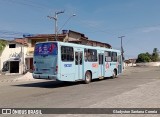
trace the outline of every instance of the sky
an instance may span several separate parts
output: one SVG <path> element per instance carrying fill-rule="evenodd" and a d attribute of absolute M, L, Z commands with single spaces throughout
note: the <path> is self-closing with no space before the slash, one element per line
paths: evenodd
<path fill-rule="evenodd" d="M 24 34 L 51 34 L 55 32 L 54 27 L 54 20 L 46 17 L 49 16 L 54 16 L 55 12 L 60 11 L 64 11 L 64 13 L 58 15 L 58 26 L 59 30 L 63 29 L 76 31 L 84 34 L 90 39 L 102 42 L 111 44 L 114 49 L 120 49 L 120 36 L 125 36 L 123 39 L 123 44 L 125 59 L 132 58 L 136 58 L 139 53 L 147 52 L 152 53 L 154 47 L 159 49 L 160 51 L 160 0 L 0 0 L 0 38 L 12 39 L 13 38 L 20 37 Z M 76 16 L 72 17 L 73 14 L 76 14 Z M 61 31 L 58 32 L 61 33 Z"/>

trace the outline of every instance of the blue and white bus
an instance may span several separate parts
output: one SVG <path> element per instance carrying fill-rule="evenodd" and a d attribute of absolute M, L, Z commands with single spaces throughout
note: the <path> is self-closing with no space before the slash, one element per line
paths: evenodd
<path fill-rule="evenodd" d="M 84 45 L 69 43 L 55 41 L 45 42 L 36 43 L 36 44 L 34 52 L 34 59 L 33 64 L 34 62 L 33 78 L 38 79 L 55 79 L 61 81 L 77 81 L 82 80 L 86 82 L 84 83 L 90 83 L 92 79 L 96 79 L 97 78 L 102 79 L 105 77 L 110 77 L 114 78 L 119 75 L 122 71 L 122 59 L 121 52 L 118 50 L 105 48 L 103 47 L 96 47 L 92 46 Z"/>

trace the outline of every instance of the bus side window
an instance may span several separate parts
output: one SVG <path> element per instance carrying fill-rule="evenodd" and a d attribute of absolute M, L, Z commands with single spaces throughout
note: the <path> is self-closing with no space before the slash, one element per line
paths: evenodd
<path fill-rule="evenodd" d="M 121 55 L 118 55 L 118 63 L 121 64 Z"/>
<path fill-rule="evenodd" d="M 63 61 L 65 60 L 65 55 L 61 55 L 62 62 Z"/>
<path fill-rule="evenodd" d="M 86 49 L 84 49 L 84 58 L 87 63 L 88 54 L 88 50 Z"/>
<path fill-rule="evenodd" d="M 75 65 L 78 65 L 78 52 L 75 52 Z"/>
<path fill-rule="evenodd" d="M 80 56 L 80 65 L 82 65 L 82 63 L 83 55 L 81 51 Z"/>
<path fill-rule="evenodd" d="M 97 62 L 97 50 L 93 49 L 88 49 L 88 61 L 91 62 Z"/>
<path fill-rule="evenodd" d="M 92 54 L 90 49 L 88 49 L 87 57 L 88 61 L 92 61 Z"/>
<path fill-rule="evenodd" d="M 101 54 L 97 55 L 99 56 L 99 65 L 103 64 L 103 55 Z"/>
<path fill-rule="evenodd" d="M 82 52 L 78 53 L 80 52 L 75 52 L 75 65 L 79 65 L 77 64 L 82 65 L 82 60 L 83 56 Z"/>
<path fill-rule="evenodd" d="M 112 60 L 113 62 L 117 62 L 117 52 L 112 52 Z"/>
<path fill-rule="evenodd" d="M 61 60 L 64 61 L 65 59 L 65 53 L 64 55 L 65 51 L 63 47 L 61 47 L 61 53 L 64 53 L 62 54 L 61 55 Z"/>
<path fill-rule="evenodd" d="M 107 51 L 105 53 L 105 62 L 111 62 L 111 52 Z"/>
<path fill-rule="evenodd" d="M 61 60 L 65 62 L 68 62 L 71 61 L 69 62 L 74 61 L 74 56 L 73 47 L 65 46 L 61 46 Z"/>
<path fill-rule="evenodd" d="M 87 61 L 90 62 L 97 62 L 97 50 L 93 49 L 84 49 L 84 55 L 86 63 Z"/>

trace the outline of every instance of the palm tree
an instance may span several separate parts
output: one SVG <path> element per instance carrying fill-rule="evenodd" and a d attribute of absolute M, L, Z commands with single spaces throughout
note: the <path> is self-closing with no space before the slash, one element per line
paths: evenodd
<path fill-rule="evenodd" d="M 153 50 L 153 53 L 157 53 L 158 51 L 157 47 L 156 49 L 155 47 Z"/>
<path fill-rule="evenodd" d="M 159 49 L 155 48 L 153 50 L 152 56 L 152 60 L 153 62 L 157 62 L 159 58 L 158 50 Z"/>

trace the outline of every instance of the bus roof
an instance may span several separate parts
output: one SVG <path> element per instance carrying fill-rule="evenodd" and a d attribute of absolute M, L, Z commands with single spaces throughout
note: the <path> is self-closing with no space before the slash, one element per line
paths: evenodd
<path fill-rule="evenodd" d="M 120 50 L 108 48 L 96 46 L 85 45 L 72 43 L 65 42 L 55 41 L 49 41 L 45 42 L 37 42 L 36 44 L 42 43 L 46 43 L 55 42 L 60 44 L 61 45 L 71 46 L 73 47 L 86 48 L 95 49 L 106 50 L 111 51 L 120 52 Z"/>

